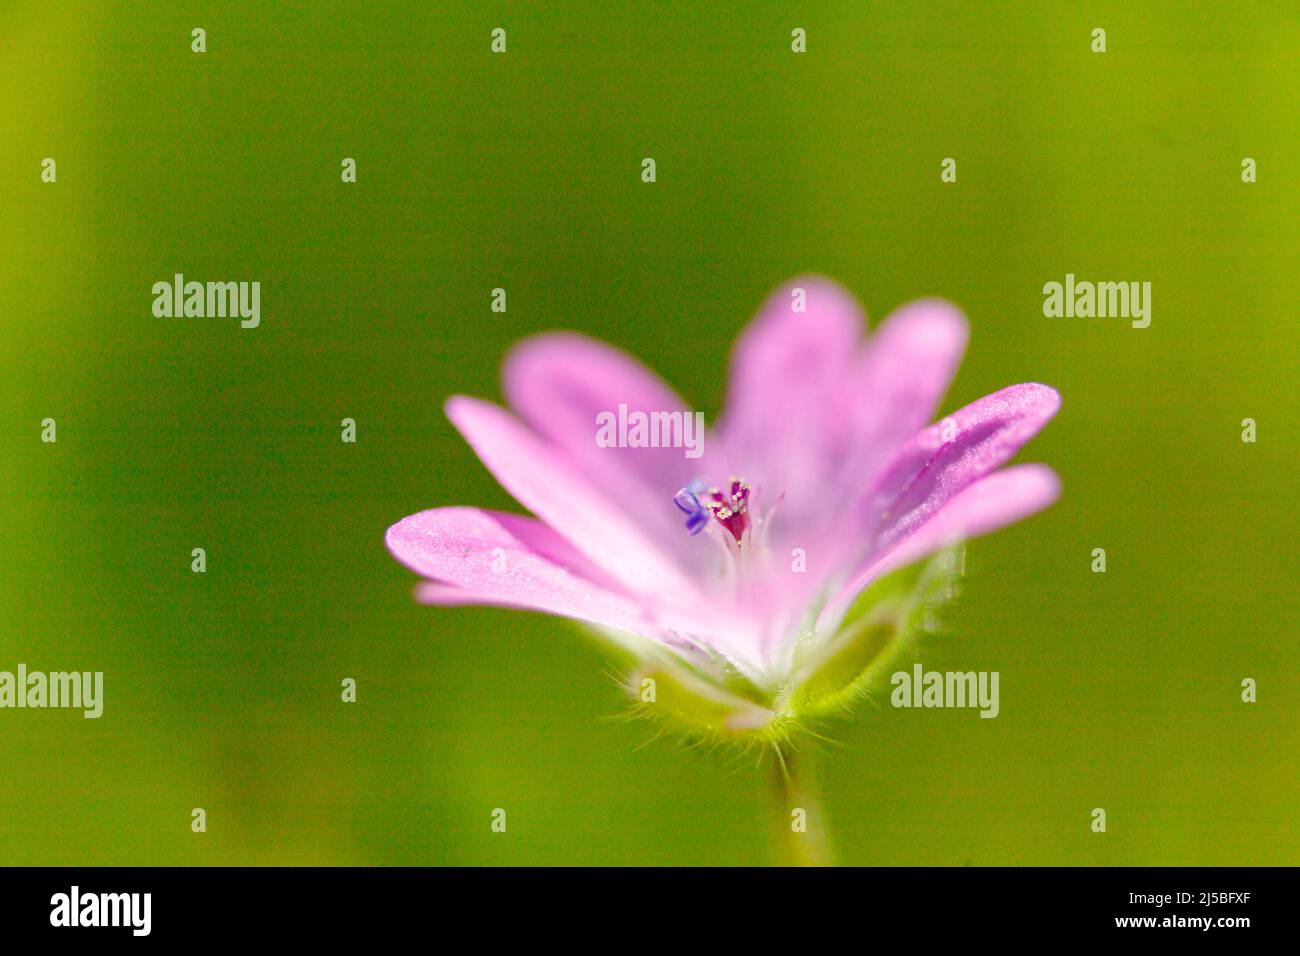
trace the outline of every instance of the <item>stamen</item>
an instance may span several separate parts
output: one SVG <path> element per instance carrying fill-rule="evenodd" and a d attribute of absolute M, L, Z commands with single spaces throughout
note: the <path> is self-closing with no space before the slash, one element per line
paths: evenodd
<path fill-rule="evenodd" d="M 694 481 L 689 485 L 679 490 L 673 497 L 673 503 L 687 515 L 686 528 L 689 534 L 696 535 L 707 525 L 710 515 L 709 511 L 702 505 L 697 496 L 703 488 L 702 482 Z"/>
<path fill-rule="evenodd" d="M 689 534 L 696 535 L 707 526 L 710 517 L 716 520 L 730 535 L 737 544 L 742 544 L 751 527 L 751 486 L 742 479 L 732 477 L 725 492 L 716 487 L 706 487 L 698 478 L 672 496 L 674 505 L 687 515 L 686 528 Z"/>
<path fill-rule="evenodd" d="M 714 487 L 707 490 L 704 505 L 715 519 L 732 535 L 736 542 L 741 543 L 750 525 L 749 504 L 750 486 L 741 479 L 732 476 L 729 482 L 729 490 L 725 493 Z"/>

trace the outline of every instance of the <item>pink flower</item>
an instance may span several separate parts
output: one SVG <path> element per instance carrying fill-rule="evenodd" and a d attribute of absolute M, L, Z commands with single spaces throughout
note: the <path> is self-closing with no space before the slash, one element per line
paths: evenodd
<path fill-rule="evenodd" d="M 449 399 L 446 413 L 495 477 L 535 518 L 465 507 L 438 508 L 409 516 L 387 530 L 386 543 L 396 558 L 427 579 L 416 592 L 425 603 L 495 605 L 540 611 L 584 621 L 634 654 L 652 680 L 649 701 L 669 698 L 664 710 L 717 731 L 773 730 L 836 701 L 862 682 L 914 624 L 914 612 L 927 597 L 916 575 L 893 574 L 968 536 L 990 532 L 1047 507 L 1059 495 L 1059 480 L 1048 467 L 1027 463 L 1000 469 L 1057 411 L 1060 396 L 1045 384 L 1012 385 L 928 425 L 964 353 L 968 326 L 954 306 L 935 300 L 913 302 L 893 314 L 863 343 L 860 312 L 850 294 L 826 280 L 806 277 L 775 293 L 734 350 L 725 413 L 696 447 L 631 447 L 683 438 L 693 420 L 687 404 L 644 367 L 612 347 L 573 333 L 546 334 L 518 344 L 504 365 L 505 394 L 514 413 L 469 396 Z M 618 415 L 620 448 L 597 436 Z M 623 429 L 639 412 L 662 429 Z M 877 587 L 893 578 L 905 581 L 901 589 Z M 862 608 L 862 592 L 881 597 Z"/>

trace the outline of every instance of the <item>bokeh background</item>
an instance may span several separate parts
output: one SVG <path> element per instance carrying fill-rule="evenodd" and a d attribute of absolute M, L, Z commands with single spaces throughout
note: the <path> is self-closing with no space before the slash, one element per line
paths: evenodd
<path fill-rule="evenodd" d="M 1002 715 L 864 707 L 815 754 L 839 860 L 859 864 L 1297 864 L 1296 341 L 1300 24 L 1293 4 L 757 3 L 59 3 L 7 0 L 0 18 L 0 668 L 104 670 L 106 712 L 0 711 L 0 864 L 750 864 L 768 861 L 766 781 L 751 757 L 687 748 L 627 720 L 614 664 L 571 623 L 501 610 L 435 610 L 412 603 L 413 577 L 386 555 L 383 529 L 409 512 L 449 503 L 514 507 L 445 421 L 440 405 L 454 391 L 497 398 L 499 358 L 517 337 L 558 326 L 578 329 L 636 352 L 711 416 L 719 409 L 730 342 L 772 288 L 810 270 L 853 289 L 873 319 L 922 294 L 949 297 L 971 317 L 972 344 L 944 410 L 1016 381 L 1048 381 L 1065 396 L 1062 413 L 1020 456 L 1055 466 L 1066 492 L 1052 510 L 970 547 L 965 593 L 921 656 L 927 668 L 1000 671 Z M 174 274 L 263 282 L 262 327 L 245 332 L 235 320 L 153 318 L 151 284 Z M 1153 324 L 1042 317 L 1042 286 L 1069 271 L 1081 279 L 1153 282 Z M 339 442 L 341 418 L 358 420 L 358 444 Z M 488 311 L 495 286 L 508 289 L 508 315 Z M 1089 572 L 1092 548 L 1107 548 L 1109 573 Z M 490 833 L 492 808 L 508 809 L 508 834 Z M 357 158 L 358 183 L 340 183 L 341 158 Z M 207 548 L 208 573 L 190 573 L 191 548 Z M 358 680 L 358 703 L 340 703 L 341 678 Z M 508 54 L 488 51 L 495 26 L 508 30 Z M 1258 703 L 1239 701 L 1241 678 L 1258 680 Z M 190 808 L 206 808 L 208 833 L 190 832 Z M 39 442 L 44 417 L 58 420 L 58 444 Z M 43 157 L 58 160 L 58 183 L 40 183 Z M 191 28 L 206 28 L 208 53 L 190 52 Z M 808 30 L 808 53 L 790 52 L 792 28 Z M 1240 442 L 1242 418 L 1258 421 L 1258 443 Z M 1105 836 L 1088 828 L 1096 806 L 1110 814 Z M 1108 30 L 1108 52 L 1090 52 L 1092 28 Z M 946 156 L 958 159 L 958 183 L 938 179 Z M 639 181 L 645 156 L 657 159 L 658 183 Z M 1240 181 L 1244 156 L 1257 159 L 1258 183 Z"/>

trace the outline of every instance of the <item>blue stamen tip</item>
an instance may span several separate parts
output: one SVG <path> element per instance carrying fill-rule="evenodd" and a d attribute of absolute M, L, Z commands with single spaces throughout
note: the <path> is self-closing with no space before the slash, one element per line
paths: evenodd
<path fill-rule="evenodd" d="M 696 481 L 678 491 L 673 497 L 673 502 L 687 517 L 685 527 L 690 535 L 697 535 L 707 524 L 711 514 L 698 500 L 695 489 L 700 483 Z"/>

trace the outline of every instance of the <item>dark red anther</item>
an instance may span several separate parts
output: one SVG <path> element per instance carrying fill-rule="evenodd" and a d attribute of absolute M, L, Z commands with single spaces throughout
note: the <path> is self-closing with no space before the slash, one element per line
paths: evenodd
<path fill-rule="evenodd" d="M 739 478 L 730 478 L 729 490 L 725 493 L 716 487 L 709 488 L 701 498 L 703 504 L 717 521 L 739 542 L 749 527 L 748 507 L 750 492 L 750 486 Z"/>

